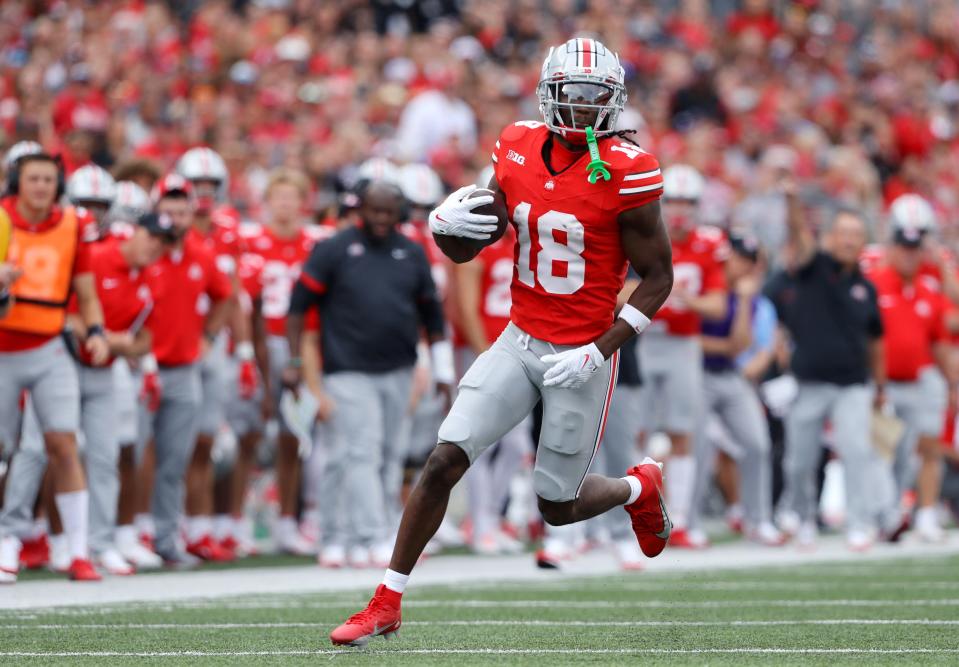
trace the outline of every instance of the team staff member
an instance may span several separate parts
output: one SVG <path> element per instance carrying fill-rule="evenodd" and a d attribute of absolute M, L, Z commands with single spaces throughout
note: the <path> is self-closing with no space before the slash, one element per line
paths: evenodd
<path fill-rule="evenodd" d="M 147 271 L 147 279 L 154 297 L 153 330 L 153 359 L 144 363 L 146 375 L 158 369 L 160 398 L 149 418 L 155 444 L 156 468 L 152 504 L 156 532 L 154 549 L 164 560 L 175 565 L 189 565 L 196 562 L 177 547 L 177 524 L 183 509 L 183 489 L 184 475 L 194 446 L 198 416 L 201 406 L 200 379 L 198 361 L 224 325 L 231 288 L 228 277 L 216 268 L 214 255 L 188 234 L 192 221 L 192 194 L 189 182 L 172 173 L 158 182 L 155 195 L 157 213 L 169 216 L 176 231 L 176 242 L 160 261 Z"/>
<path fill-rule="evenodd" d="M 836 213 L 826 228 L 820 249 L 806 224 L 792 183 L 785 183 L 788 211 L 788 269 L 773 278 L 766 290 L 793 342 L 792 370 L 799 384 L 799 393 L 786 418 L 786 449 L 784 457 L 784 489 L 780 504 L 783 510 L 794 512 L 801 523 L 798 538 L 800 543 L 813 544 L 817 535 L 815 471 L 820 458 L 820 444 L 826 420 L 831 420 L 836 450 L 842 459 L 846 483 L 847 511 L 847 538 L 849 547 L 858 551 L 870 547 L 875 526 L 869 472 L 875 456 L 869 437 L 873 401 L 880 403 L 885 382 L 882 345 L 883 329 L 875 287 L 860 272 L 858 262 L 866 242 L 866 224 L 860 213 L 845 209 Z"/>
<path fill-rule="evenodd" d="M 702 317 L 721 319 L 725 313 L 727 293 L 722 265 L 725 249 L 723 234 L 719 229 L 700 225 L 699 207 L 705 183 L 698 171 L 688 165 L 676 164 L 664 170 L 662 216 L 670 232 L 674 280 L 671 294 L 652 322 L 639 348 L 640 366 L 643 377 L 643 409 L 648 412 L 653 405 L 662 404 L 663 427 L 671 442 L 671 451 L 664 473 L 668 504 L 674 527 L 669 542 L 670 546 L 688 548 L 702 546 L 693 539 L 687 529 L 693 502 L 696 464 L 692 449 L 692 436 L 700 418 L 703 387 L 702 353 L 699 336 Z M 643 427 L 649 434 L 657 424 L 645 413 L 641 419 Z"/>
<path fill-rule="evenodd" d="M 72 290 L 76 295 L 80 317 L 88 332 L 84 346 L 94 365 L 102 365 L 110 354 L 103 327 L 103 314 L 97 295 L 90 264 L 89 248 L 84 242 L 84 220 L 72 206 L 62 208 L 56 203 L 63 190 L 63 166 L 49 154 L 37 153 L 20 156 L 8 174 L 8 188 L 13 195 L 0 202 L 14 229 L 7 257 L 24 272 L 9 290 L 16 301 L 0 324 L 0 442 L 14 443 L 21 390 L 29 390 L 44 439 L 55 491 L 55 500 L 69 542 L 71 558 L 70 577 L 79 580 L 99 580 L 99 576 L 88 559 L 88 492 L 75 438 L 79 425 L 79 386 L 77 373 L 60 336 L 66 317 L 66 305 Z M 0 577 L 10 580 L 16 579 L 16 569 L 5 565 Z M 20 546 L 0 545 L 1 555 Z"/>
<path fill-rule="evenodd" d="M 877 288 L 885 338 L 885 362 L 888 379 L 887 396 L 897 415 L 906 423 L 907 429 L 896 449 L 894 460 L 896 492 L 889 500 L 890 509 L 898 508 L 901 494 L 917 481 L 918 508 L 916 515 L 916 531 L 924 540 L 939 541 L 943 536 L 936 509 L 939 498 L 942 460 L 941 433 L 946 410 L 947 393 L 952 396 L 951 404 L 955 404 L 957 377 L 945 323 L 946 297 L 934 281 L 924 280 L 920 273 L 925 228 L 911 225 L 909 220 L 893 216 L 893 236 L 885 252 L 885 262 L 867 275 Z M 916 450 L 921 461 L 917 479 L 912 464 Z M 948 393 L 942 376 L 948 379 Z"/>
<path fill-rule="evenodd" d="M 386 564 L 391 552 L 387 521 L 387 503 L 399 500 L 385 498 L 381 469 L 386 457 L 405 458 L 396 439 L 406 417 L 420 327 L 425 328 L 433 350 L 433 361 L 438 377 L 453 377 L 452 349 L 444 339 L 444 318 L 425 254 L 420 246 L 398 232 L 404 196 L 395 185 L 375 180 L 362 191 L 361 227 L 345 230 L 314 248 L 293 291 L 288 322 L 289 349 L 299 350 L 306 310 L 317 302 L 320 308 L 324 388 L 333 403 L 329 426 L 329 448 L 320 507 L 324 517 L 324 539 L 350 541 L 349 560 L 355 565 Z M 283 375 L 286 386 L 299 386 L 301 360 L 293 358 Z M 338 516 L 342 516 L 351 529 L 347 537 Z"/>

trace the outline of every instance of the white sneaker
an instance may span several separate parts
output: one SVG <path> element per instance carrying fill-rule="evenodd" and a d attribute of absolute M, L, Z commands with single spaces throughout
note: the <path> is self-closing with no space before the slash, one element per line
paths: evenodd
<path fill-rule="evenodd" d="M 313 556 L 317 553 L 314 545 L 307 541 L 305 537 L 298 532 L 292 532 L 284 535 L 277 540 L 277 547 L 280 552 L 297 556 Z"/>
<path fill-rule="evenodd" d="M 873 545 L 874 541 L 872 536 L 867 531 L 860 529 L 854 529 L 847 532 L 847 546 L 849 550 L 856 552 L 864 552 L 869 550 Z"/>
<path fill-rule="evenodd" d="M 20 564 L 19 561 L 19 556 L 22 544 L 18 538 L 12 535 L 9 535 L 0 540 L 0 584 L 11 584 L 16 582 Z"/>
<path fill-rule="evenodd" d="M 687 536 L 694 549 L 707 549 L 710 545 L 709 539 L 706 533 L 701 529 L 697 528 L 687 529 Z"/>
<path fill-rule="evenodd" d="M 115 535 L 117 550 L 122 558 L 131 564 L 139 571 L 162 568 L 163 559 L 158 555 L 143 545 L 139 540 L 136 528 L 132 525 L 125 525 L 117 528 Z"/>
<path fill-rule="evenodd" d="M 346 555 L 345 548 L 340 545 L 333 544 L 323 548 L 318 559 L 318 563 L 321 567 L 332 568 L 342 568 L 346 563 Z"/>
<path fill-rule="evenodd" d="M 96 563 L 103 567 L 109 574 L 117 576 L 127 576 L 135 573 L 134 567 L 121 555 L 117 549 L 111 548 L 97 555 L 96 559 Z"/>
<path fill-rule="evenodd" d="M 749 539 L 762 545 L 776 547 L 781 546 L 786 542 L 786 537 L 769 521 L 761 522 L 756 528 L 748 530 L 748 535 Z"/>
<path fill-rule="evenodd" d="M 485 556 L 490 556 L 499 555 L 501 552 L 500 544 L 496 534 L 492 530 L 478 537 L 478 539 L 474 539 L 470 549 L 478 555 Z"/>
<path fill-rule="evenodd" d="M 461 532 L 450 520 L 444 518 L 436 532 L 433 539 L 437 541 L 444 547 L 458 547 L 465 546 L 465 541 Z"/>
<path fill-rule="evenodd" d="M 777 522 L 780 530 L 788 536 L 796 536 L 802 528 L 802 522 L 799 516 L 796 512 L 789 510 L 783 510 L 777 514 Z"/>
<path fill-rule="evenodd" d="M 158 555 L 138 542 L 135 542 L 131 544 L 118 546 L 118 551 L 121 556 L 138 570 L 148 570 L 161 568 L 163 564 L 163 559 Z"/>
<path fill-rule="evenodd" d="M 374 567 L 383 568 L 388 568 L 392 557 L 393 548 L 393 544 L 389 541 L 376 544 L 369 552 L 370 553 L 369 560 Z"/>
<path fill-rule="evenodd" d="M 348 566 L 356 569 L 367 568 L 372 565 L 370 554 L 370 549 L 359 545 L 355 545 L 349 549 L 347 560 Z"/>
<path fill-rule="evenodd" d="M 917 510 L 915 516 L 915 530 L 919 538 L 923 541 L 929 543 L 935 543 L 942 542 L 945 538 L 945 532 L 940 524 L 936 507 L 925 507 Z"/>
<path fill-rule="evenodd" d="M 72 560 L 66 535 L 62 533 L 60 535 L 49 535 L 50 554 L 50 558 L 48 566 L 50 570 L 59 573 L 65 573 L 69 570 Z"/>
<path fill-rule="evenodd" d="M 800 549 L 807 550 L 815 549 L 816 544 L 818 537 L 818 528 L 815 521 L 806 521 L 800 525 L 795 535 L 797 545 Z"/>
<path fill-rule="evenodd" d="M 518 554 L 524 551 L 524 544 L 501 530 L 497 532 L 496 539 L 501 552 L 507 554 Z"/>
<path fill-rule="evenodd" d="M 630 538 L 613 542 L 614 551 L 620 563 L 621 569 L 628 571 L 638 571 L 644 569 L 644 557 L 635 538 Z"/>

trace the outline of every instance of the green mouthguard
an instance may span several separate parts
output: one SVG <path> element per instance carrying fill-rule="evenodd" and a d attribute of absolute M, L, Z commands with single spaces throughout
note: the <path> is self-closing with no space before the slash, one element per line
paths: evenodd
<path fill-rule="evenodd" d="M 611 179 L 611 175 L 607 167 L 610 163 L 601 160 L 598 147 L 597 141 L 592 127 L 587 127 L 585 131 L 587 140 L 587 144 L 591 160 L 587 165 L 588 175 L 588 180 L 591 184 L 595 184 L 598 180 L 600 176 L 607 181 Z"/>

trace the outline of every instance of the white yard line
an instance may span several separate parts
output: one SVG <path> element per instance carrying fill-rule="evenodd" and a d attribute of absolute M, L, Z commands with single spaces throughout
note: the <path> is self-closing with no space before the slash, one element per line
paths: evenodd
<path fill-rule="evenodd" d="M 828 654 L 854 655 L 858 654 L 873 655 L 954 654 L 959 653 L 959 649 L 906 648 L 884 649 L 837 648 L 787 648 L 767 647 L 757 648 L 744 647 L 727 649 L 715 648 L 669 649 L 642 648 L 632 649 L 411 649 L 365 651 L 354 649 L 251 651 L 174 651 L 132 652 L 109 651 L 41 652 L 15 651 L 0 651 L 0 657 L 173 657 L 258 657 L 348 655 L 388 656 L 393 655 L 566 655 L 659 655 L 768 654 L 787 655 Z"/>
<path fill-rule="evenodd" d="M 841 625 L 860 626 L 935 626 L 940 627 L 959 626 L 959 620 L 909 619 L 827 619 L 767 620 L 696 621 L 692 620 L 664 621 L 562 621 L 515 619 L 506 620 L 406 621 L 402 626 L 449 627 L 494 626 L 549 627 L 603 628 L 620 627 L 649 628 L 666 627 L 753 627 Z M 81 623 L 77 624 L 0 624 L 0 637 L 7 630 L 106 630 L 123 631 L 128 630 L 267 629 L 327 628 L 329 623 L 285 622 L 212 623 L 146 623 L 112 624 Z"/>
<path fill-rule="evenodd" d="M 788 547 L 773 549 L 742 542 L 717 546 L 705 551 L 666 550 L 660 557 L 649 561 L 647 572 L 622 574 L 615 559 L 610 553 L 593 552 L 564 565 L 561 571 L 538 571 L 530 554 L 498 557 L 454 556 L 429 559 L 416 569 L 411 582 L 413 586 L 454 584 L 474 586 L 491 582 L 527 582 L 562 583 L 592 576 L 621 575 L 632 585 L 641 586 L 658 574 L 752 569 L 762 567 L 784 568 L 823 563 L 838 564 L 827 569 L 828 573 L 864 562 L 880 562 L 897 558 L 929 559 L 959 554 L 959 535 L 952 535 L 950 541 L 936 546 L 909 542 L 897 545 L 878 545 L 866 555 L 847 551 L 841 537 L 823 538 L 815 552 L 809 553 Z M 155 602 L 254 595 L 282 595 L 372 590 L 381 580 L 381 570 L 326 570 L 313 566 L 298 566 L 156 574 L 108 578 L 97 584 L 68 582 L 64 580 L 30 581 L 0 588 L 0 609 L 34 609 L 69 606 L 94 606 L 134 602 Z"/>

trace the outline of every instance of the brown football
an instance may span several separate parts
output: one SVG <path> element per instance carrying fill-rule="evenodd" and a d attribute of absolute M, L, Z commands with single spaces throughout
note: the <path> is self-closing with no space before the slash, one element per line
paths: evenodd
<path fill-rule="evenodd" d="M 481 248 L 488 246 L 500 239 L 504 234 L 509 223 L 508 211 L 505 198 L 501 191 L 494 192 L 485 188 L 479 188 L 469 195 L 470 199 L 482 196 L 493 195 L 495 200 L 492 203 L 473 209 L 474 213 L 482 215 L 489 215 L 496 216 L 498 220 L 497 227 L 491 238 L 483 240 L 471 239 L 462 239 L 469 245 Z"/>
<path fill-rule="evenodd" d="M 496 241 L 503 236 L 509 223 L 507 208 L 505 198 L 501 192 L 494 193 L 490 190 L 481 187 L 470 194 L 470 199 L 479 196 L 493 194 L 495 200 L 490 204 L 473 209 L 474 213 L 497 216 L 498 221 L 497 228 L 489 239 L 482 240 L 448 236 L 434 235 L 434 239 L 444 253 L 456 263 L 462 263 L 468 261 L 477 255 L 482 249 Z"/>

